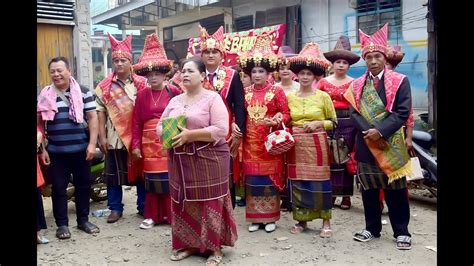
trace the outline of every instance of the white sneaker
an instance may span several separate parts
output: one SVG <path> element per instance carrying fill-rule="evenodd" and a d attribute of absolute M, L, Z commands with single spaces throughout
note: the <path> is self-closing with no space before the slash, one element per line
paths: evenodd
<path fill-rule="evenodd" d="M 274 223 L 269 223 L 265 225 L 265 231 L 269 233 L 274 231 L 276 228 L 276 224 Z"/>
<path fill-rule="evenodd" d="M 249 232 L 254 232 L 258 230 L 260 226 L 260 224 L 258 224 L 252 223 L 249 227 L 249 229 L 248 227 Z"/>
<path fill-rule="evenodd" d="M 151 218 L 147 218 L 149 219 L 145 219 L 140 225 L 139 228 L 144 229 L 149 229 L 153 227 L 154 226 L 154 222 Z"/>

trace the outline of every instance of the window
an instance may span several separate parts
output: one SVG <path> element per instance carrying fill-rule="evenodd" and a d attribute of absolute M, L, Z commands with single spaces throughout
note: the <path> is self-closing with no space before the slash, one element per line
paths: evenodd
<path fill-rule="evenodd" d="M 388 36 L 389 40 L 397 39 L 401 37 L 401 26 L 402 22 L 401 17 L 401 0 L 357 0 L 357 24 L 359 29 L 370 35 L 376 32 L 383 25 L 388 22 Z M 358 32 L 357 35 L 357 41 L 360 42 Z"/>
<path fill-rule="evenodd" d="M 235 31 L 244 31 L 248 30 L 253 29 L 253 15 L 248 15 L 250 16 L 246 16 L 235 18 L 234 22 L 235 26 Z"/>
<path fill-rule="evenodd" d="M 173 39 L 173 28 L 171 27 L 167 28 L 164 28 L 163 31 L 163 37 L 164 41 L 172 41 Z"/>

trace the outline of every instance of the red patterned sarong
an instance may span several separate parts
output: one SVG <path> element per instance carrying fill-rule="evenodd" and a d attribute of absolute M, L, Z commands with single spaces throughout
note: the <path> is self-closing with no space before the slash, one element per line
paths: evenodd
<path fill-rule="evenodd" d="M 168 172 L 167 157 L 167 152 L 163 151 L 162 146 L 156 133 L 156 127 L 160 119 L 156 118 L 148 121 L 144 123 L 143 130 L 142 141 L 143 163 L 143 171 L 146 173 L 163 173 Z"/>
<path fill-rule="evenodd" d="M 172 202 L 172 245 L 172 250 L 179 250 L 187 248 L 197 248 L 202 253 L 206 251 L 215 251 L 220 250 L 222 246 L 234 246 L 237 239 L 237 229 L 235 221 L 232 215 L 232 206 L 229 193 L 225 197 L 213 200 L 197 202 L 191 202 L 187 201 L 180 203 Z"/>
<path fill-rule="evenodd" d="M 293 127 L 293 135 L 296 141 L 295 147 L 289 151 L 288 158 L 288 178 L 292 180 L 319 181 L 330 180 L 330 166 L 329 149 L 327 137 L 327 133 L 324 131 L 312 133 L 305 133 L 302 127 Z"/>

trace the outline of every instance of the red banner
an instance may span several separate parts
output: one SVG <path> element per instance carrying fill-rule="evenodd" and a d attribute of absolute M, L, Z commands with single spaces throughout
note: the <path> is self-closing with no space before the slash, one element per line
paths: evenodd
<path fill-rule="evenodd" d="M 285 24 L 278 24 L 278 25 L 238 32 L 226 33 L 224 35 L 224 46 L 226 50 L 226 53 L 223 64 L 226 66 L 232 66 L 237 64 L 237 58 L 239 53 L 245 52 L 252 49 L 258 36 L 264 33 L 267 33 L 271 35 L 273 46 L 272 48 L 275 53 L 277 53 L 278 49 L 281 45 L 285 32 L 286 26 Z M 188 56 L 196 55 L 200 55 L 200 43 L 199 45 L 200 38 L 198 37 L 196 38 L 190 38 L 188 48 Z"/>

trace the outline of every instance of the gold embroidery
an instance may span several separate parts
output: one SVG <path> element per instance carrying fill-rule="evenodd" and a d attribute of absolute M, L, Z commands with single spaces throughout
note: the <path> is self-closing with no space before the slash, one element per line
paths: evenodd
<path fill-rule="evenodd" d="M 375 50 L 375 46 L 373 42 L 371 42 L 368 47 L 369 51 L 372 52 Z"/>
<path fill-rule="evenodd" d="M 226 71 L 223 69 L 219 69 L 219 71 L 217 73 L 217 81 L 214 87 L 216 91 L 220 91 L 224 84 L 224 80 L 226 76 Z"/>
<path fill-rule="evenodd" d="M 249 114 L 250 119 L 255 120 L 253 121 L 257 122 L 261 120 L 265 117 L 267 110 L 268 112 L 268 108 L 266 105 L 274 98 L 275 94 L 275 87 L 272 86 L 265 94 L 263 103 L 260 103 L 257 99 L 254 104 L 250 104 L 253 97 L 253 92 L 252 90 L 253 86 L 250 87 L 245 89 L 245 99 L 248 105 L 247 110 Z"/>
<path fill-rule="evenodd" d="M 255 104 L 253 105 L 249 105 L 247 108 L 247 110 L 249 114 L 250 119 L 255 120 L 253 121 L 257 122 L 263 119 L 265 116 L 268 109 L 266 105 L 261 103 L 257 100 Z"/>
<path fill-rule="evenodd" d="M 207 39 L 206 43 L 207 49 L 214 49 L 216 44 L 216 40 L 211 38 Z"/>

